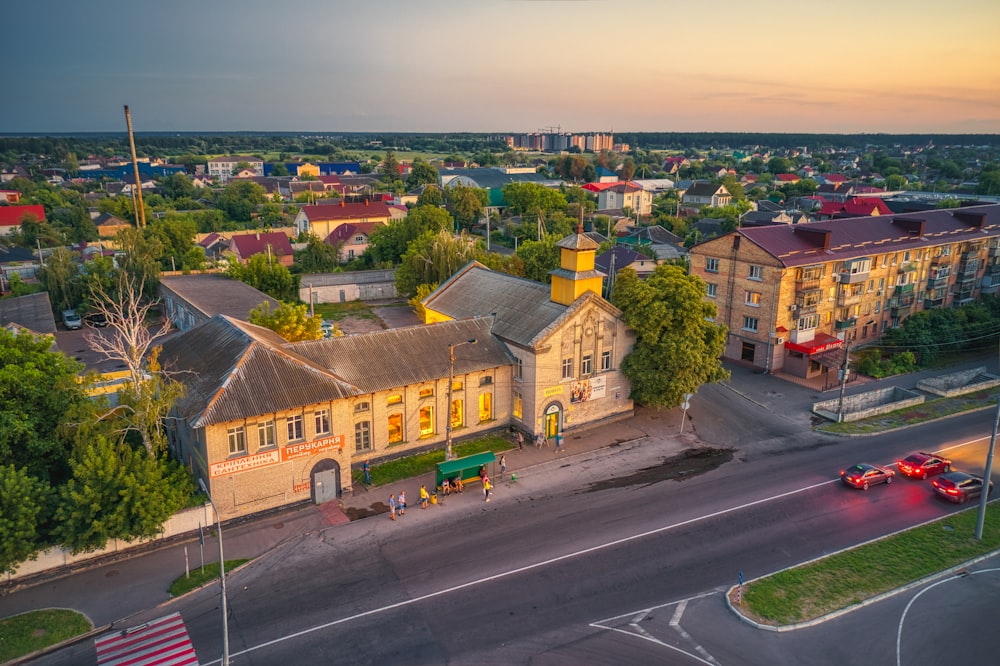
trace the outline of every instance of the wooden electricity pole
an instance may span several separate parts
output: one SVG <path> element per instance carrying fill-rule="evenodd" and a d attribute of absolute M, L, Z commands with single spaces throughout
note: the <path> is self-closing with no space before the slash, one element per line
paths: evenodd
<path fill-rule="evenodd" d="M 124 108 L 131 151 L 131 155 L 134 169 L 135 182 L 133 190 L 136 202 L 136 223 L 139 228 L 143 228 L 146 224 L 143 200 L 141 190 L 141 181 L 138 164 L 131 119 L 128 104 Z"/>

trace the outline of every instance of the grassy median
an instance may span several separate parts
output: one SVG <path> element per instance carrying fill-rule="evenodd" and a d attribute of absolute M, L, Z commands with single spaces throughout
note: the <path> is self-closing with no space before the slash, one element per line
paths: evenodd
<path fill-rule="evenodd" d="M 81 613 L 66 609 L 45 609 L 20 614 L 0 620 L 0 664 L 16 659 L 90 631 L 93 627 L 89 620 Z"/>
<path fill-rule="evenodd" d="M 219 562 L 205 563 L 204 568 L 198 567 L 190 570 L 190 575 L 177 578 L 170 586 L 168 590 L 171 596 L 176 597 L 195 589 L 213 580 L 219 580 Z M 226 560 L 227 581 L 230 572 L 248 561 L 247 559 Z"/>
<path fill-rule="evenodd" d="M 747 617 L 759 623 L 778 626 L 805 622 L 852 605 L 962 563 L 1000 548 L 1000 508 L 994 502 L 986 513 L 982 541 L 974 538 L 979 505 L 929 524 L 754 581 L 744 586 L 742 605 L 736 605 L 735 593 L 730 595 L 733 605 Z"/>

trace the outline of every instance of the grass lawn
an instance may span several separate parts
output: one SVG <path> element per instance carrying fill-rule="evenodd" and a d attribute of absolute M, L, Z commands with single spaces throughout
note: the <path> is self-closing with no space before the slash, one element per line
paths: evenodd
<path fill-rule="evenodd" d="M 25 613 L 0 620 L 0 664 L 9 661 L 61 642 L 92 630 L 93 626 L 85 616 L 78 612 L 66 609 L 44 609 Z"/>
<path fill-rule="evenodd" d="M 347 317 L 354 317 L 364 319 L 376 319 L 376 316 L 369 305 L 361 301 L 352 301 L 343 303 L 318 303 L 314 305 L 315 313 L 320 316 L 329 321 L 339 321 Z"/>
<path fill-rule="evenodd" d="M 1000 507 L 994 501 L 986 512 L 982 541 L 974 539 L 978 504 L 967 510 L 926 525 L 798 567 L 777 573 L 744 586 L 741 613 L 762 624 L 781 625 L 804 622 L 852 605 L 1000 548 Z"/>
<path fill-rule="evenodd" d="M 838 434 L 873 434 L 912 424 L 923 422 L 958 413 L 995 406 L 999 394 L 986 391 L 982 391 L 952 398 L 942 398 L 925 402 L 921 404 L 859 421 L 837 423 L 827 422 L 817 426 L 816 430 Z"/>
<path fill-rule="evenodd" d="M 441 449 L 418 454 L 371 466 L 371 478 L 373 486 L 381 486 L 428 473 L 434 471 L 436 464 L 445 460 L 445 451 Z M 514 445 L 510 439 L 496 434 L 471 441 L 453 445 L 453 450 L 457 458 L 487 451 L 503 451 L 511 449 Z M 363 482 L 363 472 L 359 469 L 353 471 L 353 481 L 360 484 Z"/>
<path fill-rule="evenodd" d="M 182 575 L 171 584 L 168 590 L 172 597 L 176 597 L 199 587 L 210 581 L 219 579 L 219 566 L 217 561 L 212 563 L 206 563 L 203 570 L 199 567 L 195 567 L 191 569 L 189 577 Z M 226 569 L 227 573 L 247 562 L 247 559 L 226 560 Z"/>

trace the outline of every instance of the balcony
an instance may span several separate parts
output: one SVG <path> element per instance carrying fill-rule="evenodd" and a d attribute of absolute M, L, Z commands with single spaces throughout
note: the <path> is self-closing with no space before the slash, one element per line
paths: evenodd
<path fill-rule="evenodd" d="M 947 266 L 951 265 L 952 261 L 952 255 L 939 255 L 930 259 L 930 266 L 934 268 L 942 266 Z"/>
<path fill-rule="evenodd" d="M 899 296 L 911 293 L 913 293 L 915 285 L 912 283 L 904 285 L 897 285 L 894 289 L 894 295 L 898 297 Z"/>
<path fill-rule="evenodd" d="M 862 293 L 850 294 L 852 293 L 838 293 L 837 295 L 836 302 L 837 306 L 848 306 L 855 305 L 861 302 L 863 295 Z"/>
<path fill-rule="evenodd" d="M 804 277 L 796 280 L 796 291 L 801 292 L 820 288 L 821 284 L 821 276 L 816 276 Z"/>
<path fill-rule="evenodd" d="M 1000 257 L 1000 246 L 995 247 L 988 247 L 988 256 L 991 258 L 996 258 Z"/>
<path fill-rule="evenodd" d="M 929 290 L 938 289 L 947 287 L 949 280 L 949 276 L 941 276 L 943 277 L 929 278 L 925 287 Z"/>
<path fill-rule="evenodd" d="M 853 328 L 857 325 L 857 318 L 849 318 L 851 319 L 837 320 L 835 323 L 835 330 L 840 331 Z"/>
<path fill-rule="evenodd" d="M 943 307 L 945 299 L 943 296 L 941 296 L 934 298 L 924 298 L 924 309 L 934 309 Z"/>
<path fill-rule="evenodd" d="M 908 316 L 911 312 L 912 308 L 912 304 L 906 304 L 908 305 L 893 306 L 891 309 L 891 317 L 904 317 Z"/>
<path fill-rule="evenodd" d="M 985 274 L 990 275 L 995 275 L 1000 274 L 1000 262 L 996 262 L 987 264 L 985 268 Z"/>
<path fill-rule="evenodd" d="M 958 273 L 959 275 L 968 274 L 974 274 L 979 271 L 980 263 L 977 258 L 976 260 L 964 261 L 959 264 Z"/>
<path fill-rule="evenodd" d="M 867 281 L 869 277 L 870 271 L 857 272 L 855 273 L 845 271 L 835 275 L 835 280 L 843 284 L 858 284 Z"/>
<path fill-rule="evenodd" d="M 994 282 L 996 283 L 988 284 L 984 283 L 981 288 L 981 294 L 986 295 L 995 295 L 1000 292 L 1000 282 Z"/>

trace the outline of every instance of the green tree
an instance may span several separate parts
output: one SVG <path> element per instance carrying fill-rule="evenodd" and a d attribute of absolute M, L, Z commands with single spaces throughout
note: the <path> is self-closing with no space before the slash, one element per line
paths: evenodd
<path fill-rule="evenodd" d="M 437 232 L 427 231 L 410 243 L 396 271 L 396 286 L 398 292 L 408 298 L 416 293 L 420 285 L 444 282 L 470 261 L 477 258 L 480 253 L 475 245 L 464 232 L 458 238 L 447 231 L 442 230 Z"/>
<path fill-rule="evenodd" d="M 526 240 L 520 244 L 516 254 L 523 264 L 523 274 L 526 278 L 540 282 L 547 283 L 551 281 L 550 271 L 559 267 L 561 252 L 557 244 L 559 238 L 554 235 L 547 235 L 538 241 Z"/>
<path fill-rule="evenodd" d="M 99 549 L 105 546 L 110 539 L 152 538 L 158 535 L 165 520 L 185 506 L 194 489 L 190 476 L 176 462 L 147 456 L 145 451 L 133 449 L 123 442 L 112 441 L 102 436 L 97 436 L 77 446 L 70 461 L 73 476 L 59 490 L 59 499 L 55 513 L 55 535 L 62 544 L 76 553 Z"/>
<path fill-rule="evenodd" d="M 626 158 L 623 163 L 619 174 L 621 179 L 627 181 L 632 179 L 636 170 L 636 164 L 632 158 Z"/>
<path fill-rule="evenodd" d="M 448 208 L 461 228 L 468 229 L 474 225 L 488 202 L 488 193 L 483 189 L 460 185 L 445 187 L 445 198 Z"/>
<path fill-rule="evenodd" d="M 78 267 L 74 254 L 65 248 L 61 247 L 55 249 L 47 258 L 39 273 L 39 281 L 49 294 L 50 302 L 57 312 L 78 306 L 82 297 L 77 280 Z"/>
<path fill-rule="evenodd" d="M 323 337 L 321 326 L 323 317 L 309 316 L 307 304 L 295 304 L 281 303 L 273 312 L 269 303 L 265 301 L 251 311 L 249 320 L 252 324 L 272 330 L 289 342 L 294 342 L 306 340 L 317 340 Z"/>
<path fill-rule="evenodd" d="M 162 253 L 159 258 L 161 270 L 168 270 L 199 269 L 204 263 L 204 252 L 201 253 L 201 261 L 197 262 L 197 255 L 193 255 L 189 252 L 195 247 L 194 240 L 197 230 L 195 222 L 186 216 L 173 214 L 153 221 L 147 226 L 144 232 L 145 237 L 151 242 L 157 242 L 162 249 Z M 185 265 L 185 260 L 191 261 L 192 257 L 197 265 Z"/>
<path fill-rule="evenodd" d="M 267 201 L 267 192 L 261 185 L 250 180 L 242 180 L 238 179 L 230 182 L 218 196 L 216 201 L 218 208 L 224 212 L 229 218 L 235 221 L 245 223 L 250 222 L 257 207 Z"/>
<path fill-rule="evenodd" d="M 393 151 L 387 149 L 384 158 L 380 167 L 381 180 L 389 182 L 393 181 L 400 180 L 399 163 Z"/>
<path fill-rule="evenodd" d="M 261 253 L 251 256 L 244 265 L 237 262 L 231 263 L 226 275 L 246 283 L 280 301 L 298 301 L 298 281 L 291 273 L 287 267 L 265 254 Z"/>
<path fill-rule="evenodd" d="M 339 265 L 339 248 L 321 240 L 315 234 L 309 234 L 305 247 L 295 252 L 294 256 L 295 266 L 304 273 L 321 273 L 337 271 Z"/>
<path fill-rule="evenodd" d="M 34 558 L 44 544 L 38 525 L 44 521 L 44 511 L 48 504 L 48 498 L 51 492 L 48 484 L 28 474 L 26 470 L 16 468 L 12 465 L 0 465 L 0 573 L 13 573 L 21 563 Z"/>
<path fill-rule="evenodd" d="M 0 327 L 0 465 L 12 465 L 54 485 L 63 481 L 67 473 L 67 459 L 72 448 L 76 424 L 94 416 L 94 405 L 84 392 L 86 384 L 77 379 L 84 366 L 62 353 L 51 350 L 52 338 L 23 333 L 16 335 Z"/>
<path fill-rule="evenodd" d="M 534 183 L 509 183 L 503 187 L 503 196 L 509 207 L 512 214 L 519 215 L 545 215 L 552 212 L 565 210 L 567 205 L 566 197 L 559 191 Z"/>
<path fill-rule="evenodd" d="M 453 217 L 447 210 L 433 207 L 421 206 L 410 211 L 405 221 L 406 225 L 410 227 L 413 239 L 427 232 L 451 231 L 453 227 Z"/>
<path fill-rule="evenodd" d="M 437 185 L 427 185 L 418 197 L 416 207 L 427 206 L 440 207 L 444 202 L 444 196 L 442 191 Z"/>
<path fill-rule="evenodd" d="M 120 270 L 134 282 L 143 285 L 145 295 L 150 298 L 155 297 L 161 269 L 160 257 L 164 254 L 164 249 L 160 239 L 153 237 L 147 237 L 141 230 L 131 227 L 120 229 L 116 236 L 116 241 L 120 249 L 120 253 L 117 259 Z"/>
<path fill-rule="evenodd" d="M 406 180 L 406 185 L 407 189 L 412 190 L 424 184 L 436 184 L 438 181 L 438 173 L 436 169 L 424 160 L 420 159 L 416 159 L 412 164 L 410 173 Z"/>
<path fill-rule="evenodd" d="M 886 176 L 886 189 L 892 191 L 897 191 L 905 189 L 908 180 L 904 176 L 897 174 Z"/>
<path fill-rule="evenodd" d="M 159 181 L 159 185 L 165 196 L 175 200 L 184 198 L 193 199 L 197 198 L 197 191 L 191 179 L 185 173 L 174 173 Z"/>
<path fill-rule="evenodd" d="M 721 363 L 727 329 L 710 321 L 716 314 L 715 305 L 705 300 L 706 284 L 697 276 L 688 275 L 682 267 L 674 265 L 661 265 L 645 280 L 640 280 L 633 270 L 626 269 L 618 273 L 611 300 L 623 313 L 623 320 L 636 334 L 635 344 L 622 365 L 623 371 L 632 383 L 631 396 L 637 403 L 658 408 L 680 406 L 685 393 L 694 393 L 701 384 L 725 380 L 729 375 Z"/>
<path fill-rule="evenodd" d="M 767 169 L 771 174 L 790 173 L 793 168 L 792 162 L 786 158 L 777 156 L 769 159 L 767 163 Z"/>
<path fill-rule="evenodd" d="M 278 162 L 273 165 L 271 171 L 271 177 L 285 177 L 289 175 L 289 171 L 283 162 Z"/>

